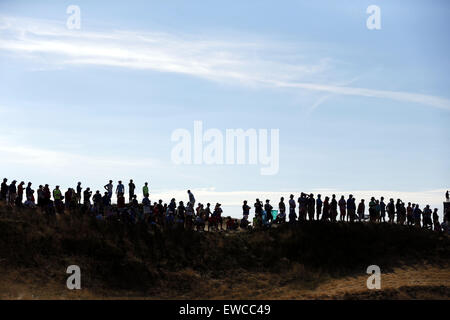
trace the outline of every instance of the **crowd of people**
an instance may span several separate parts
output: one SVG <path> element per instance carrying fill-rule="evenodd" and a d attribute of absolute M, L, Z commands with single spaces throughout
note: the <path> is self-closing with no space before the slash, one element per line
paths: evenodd
<path fill-rule="evenodd" d="M 366 215 L 366 204 L 364 199 L 361 199 L 357 206 L 356 199 L 350 194 L 347 199 L 342 195 L 338 200 L 335 194 L 330 197 L 326 196 L 323 200 L 321 195 L 307 194 L 302 192 L 296 201 L 293 194 L 290 195 L 288 203 L 289 210 L 287 211 L 284 197 L 281 197 L 277 210 L 275 211 L 268 198 L 264 203 L 257 198 L 254 205 L 255 211 L 255 216 L 253 219 L 253 225 L 262 227 L 269 226 L 273 223 L 285 223 L 287 218 L 289 223 L 308 221 L 328 221 L 332 222 L 343 221 L 352 223 L 356 221 L 360 222 L 367 220 L 374 223 L 387 222 L 426 228 L 431 230 L 449 232 L 448 223 L 450 216 L 450 210 L 447 209 L 444 213 L 443 222 L 439 222 L 438 208 L 431 209 L 428 204 L 422 210 L 418 204 L 409 202 L 407 204 L 400 199 L 395 200 L 391 198 L 387 202 L 383 196 L 379 200 L 372 196 L 367 206 L 368 218 Z M 242 207 L 243 211 L 244 219 L 248 219 L 250 207 L 245 200 Z M 449 200 L 449 194 L 447 190 L 446 195 L 447 202 Z"/>
<path fill-rule="evenodd" d="M 5 202 L 8 206 L 17 207 L 39 208 L 43 213 L 50 217 L 67 212 L 82 212 L 101 220 L 116 220 L 128 223 L 145 223 L 166 228 L 176 226 L 192 230 L 231 230 L 257 228 L 268 228 L 275 224 L 294 223 L 308 221 L 350 222 L 348 223 L 367 221 L 374 223 L 387 222 L 420 227 L 440 232 L 449 232 L 448 224 L 450 216 L 448 207 L 440 224 L 437 207 L 432 210 L 428 204 L 422 210 L 418 204 L 409 202 L 407 204 L 400 199 L 371 198 L 367 206 L 368 217 L 366 214 L 366 204 L 363 198 L 359 202 L 350 194 L 347 199 L 342 195 L 338 200 L 334 193 L 331 197 L 311 194 L 301 193 L 296 201 L 292 193 L 286 204 L 282 196 L 276 210 L 267 198 L 264 203 L 257 198 L 254 204 L 254 217 L 251 224 L 249 220 L 251 208 L 246 199 L 242 206 L 243 217 L 239 220 L 228 216 L 225 220 L 222 216 L 223 212 L 220 202 L 214 205 L 198 203 L 195 207 L 196 200 L 192 192 L 188 190 L 188 200 L 185 205 L 183 201 L 176 202 L 173 197 L 168 205 L 161 200 L 151 203 L 148 181 L 142 187 L 142 202 L 137 201 L 136 186 L 131 179 L 128 184 L 128 204 L 125 198 L 125 185 L 119 180 L 115 190 L 112 179 L 105 185 L 103 195 L 98 189 L 94 192 L 88 187 L 83 190 L 82 183 L 78 182 L 76 188 L 69 188 L 64 193 L 57 184 L 52 191 L 48 184 L 40 185 L 36 191 L 32 187 L 32 183 L 18 182 L 14 180 L 8 185 L 8 179 L 4 177 L 0 190 L 0 201 Z M 117 202 L 114 206 L 111 201 L 114 191 L 117 197 Z M 448 190 L 445 198 L 450 202 Z"/>

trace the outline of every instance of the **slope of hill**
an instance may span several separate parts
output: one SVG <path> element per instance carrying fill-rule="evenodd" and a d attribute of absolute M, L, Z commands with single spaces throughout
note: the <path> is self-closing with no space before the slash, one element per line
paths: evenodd
<path fill-rule="evenodd" d="M 143 225 L 126 225 L 119 223 L 107 223 L 86 217 L 64 215 L 49 221 L 38 212 L 26 209 L 13 212 L 0 206 L 0 299 L 34 298 L 93 299 L 99 298 L 204 299 L 230 298 L 235 299 L 263 299 L 364 298 L 450 298 L 450 240 L 448 236 L 425 230 L 388 224 L 360 224 L 308 222 L 296 226 L 285 225 L 270 230 L 242 232 L 194 232 L 182 230 L 163 231 Z M 366 267 L 374 264 L 380 266 L 382 273 L 382 290 L 373 291 L 366 288 Z M 66 285 L 66 267 L 77 264 L 81 269 L 82 290 L 67 290 Z"/>

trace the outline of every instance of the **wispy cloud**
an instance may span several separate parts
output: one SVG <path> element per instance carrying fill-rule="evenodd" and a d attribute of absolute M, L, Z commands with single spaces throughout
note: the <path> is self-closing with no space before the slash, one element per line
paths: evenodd
<path fill-rule="evenodd" d="M 184 74 L 216 81 L 245 84 L 252 86 L 260 86 L 322 92 L 329 94 L 347 95 L 388 99 L 403 102 L 410 102 L 443 109 L 450 110 L 450 100 L 442 97 L 408 92 L 380 90 L 324 83 L 323 79 L 329 79 L 332 61 L 329 57 L 314 59 L 306 59 L 292 54 L 292 46 L 288 44 L 272 45 L 268 42 L 233 39 L 233 41 L 201 38 L 184 34 L 180 35 L 156 32 L 113 31 L 109 32 L 97 32 L 82 30 L 66 30 L 62 23 L 24 18 L 0 17 L 0 50 L 4 50 L 45 59 L 49 64 L 64 65 L 88 65 L 107 66 L 138 69 Z"/>
<path fill-rule="evenodd" d="M 83 155 L 81 154 L 55 150 L 15 144 L 5 141 L 5 139 L 0 139 L 0 152 L 2 156 L 0 160 L 0 166 L 7 167 L 12 165 L 16 166 L 33 168 L 46 171 L 53 173 L 61 171 L 64 172 L 71 172 L 75 174 L 82 172 L 119 172 L 126 168 L 134 168 L 140 170 L 145 170 L 159 168 L 163 167 L 162 161 L 156 159 L 146 158 L 133 159 L 126 157 L 109 157 L 93 155 Z"/>

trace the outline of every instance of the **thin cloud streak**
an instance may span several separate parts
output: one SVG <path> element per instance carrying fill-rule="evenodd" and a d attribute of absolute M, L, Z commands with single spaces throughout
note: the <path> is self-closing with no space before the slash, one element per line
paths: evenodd
<path fill-rule="evenodd" d="M 324 75 L 329 76 L 330 58 L 320 59 L 314 63 L 308 62 L 287 63 L 282 61 L 274 60 L 270 53 L 273 48 L 266 43 L 257 42 L 204 40 L 184 35 L 180 36 L 166 33 L 141 33 L 126 31 L 114 31 L 107 33 L 84 31 L 70 31 L 52 22 L 22 18 L 0 17 L 0 49 L 42 58 L 42 54 L 48 54 L 47 60 L 49 64 L 70 65 L 93 65 L 117 67 L 184 74 L 219 82 L 240 83 L 248 86 L 297 89 L 333 94 L 388 99 L 396 101 L 421 104 L 450 111 L 450 100 L 442 97 L 401 91 L 393 91 L 325 84 L 319 82 Z"/>

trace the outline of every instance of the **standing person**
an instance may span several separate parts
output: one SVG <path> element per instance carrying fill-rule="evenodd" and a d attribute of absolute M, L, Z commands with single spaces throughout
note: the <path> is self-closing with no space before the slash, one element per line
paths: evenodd
<path fill-rule="evenodd" d="M 266 212 L 266 218 L 269 223 L 269 221 L 271 222 L 273 221 L 273 217 L 272 212 L 273 206 L 269 204 L 270 200 L 268 199 L 266 199 L 266 203 L 264 207 L 264 209 Z"/>
<path fill-rule="evenodd" d="M 121 179 L 120 181 L 119 179 L 118 184 L 116 188 L 116 193 L 118 198 L 124 196 L 125 189 L 124 184 L 123 186 Z"/>
<path fill-rule="evenodd" d="M 89 209 L 91 205 L 90 199 L 92 195 L 92 192 L 89 187 L 83 192 L 84 198 L 84 205 Z"/>
<path fill-rule="evenodd" d="M 284 197 L 281 197 L 280 200 L 279 205 L 278 203 L 279 212 L 274 222 L 277 223 L 285 223 L 286 221 L 286 207 L 284 201 Z"/>
<path fill-rule="evenodd" d="M 109 211 L 110 202 L 108 192 L 105 191 L 103 196 L 102 197 L 102 207 L 103 207 L 105 212 L 108 213 Z M 106 216 L 108 215 L 107 213 Z"/>
<path fill-rule="evenodd" d="M 299 221 L 304 221 L 306 220 L 307 206 L 307 200 L 305 194 L 306 193 L 301 192 L 301 194 L 299 198 L 298 197 L 299 209 Z"/>
<path fill-rule="evenodd" d="M 30 182 L 28 182 L 25 192 L 26 198 L 26 200 L 30 200 L 30 198 L 34 192 L 33 193 L 32 187 L 31 189 L 32 183 Z"/>
<path fill-rule="evenodd" d="M 247 201 L 246 199 L 243 203 L 242 209 L 243 211 L 243 215 L 244 219 L 246 216 L 248 219 L 250 209 L 251 209 L 249 205 L 248 207 Z"/>
<path fill-rule="evenodd" d="M 263 209 L 261 208 L 263 208 L 262 203 L 259 199 L 260 198 L 257 198 L 255 204 L 254 203 L 255 211 L 255 216 L 260 217 L 262 217 L 262 213 Z"/>
<path fill-rule="evenodd" d="M 336 222 L 337 212 L 337 203 L 336 196 L 334 193 L 332 196 L 332 199 L 330 203 L 330 214 L 331 220 L 332 222 Z"/>
<path fill-rule="evenodd" d="M 29 183 L 29 187 L 27 187 L 26 192 L 26 200 L 24 204 L 26 206 L 30 208 L 35 208 L 35 201 L 34 194 L 34 190 L 31 189 L 31 183 Z"/>
<path fill-rule="evenodd" d="M 450 202 L 450 198 L 449 191 L 447 190 L 445 195 L 447 203 L 449 200 Z"/>
<path fill-rule="evenodd" d="M 148 182 L 145 182 L 145 183 L 142 189 L 144 198 L 147 196 L 148 198 L 149 196 L 149 191 Z"/>
<path fill-rule="evenodd" d="M 130 179 L 129 186 L 129 202 L 131 203 L 132 200 L 135 193 L 135 184 L 134 184 L 132 179 Z"/>
<path fill-rule="evenodd" d="M 355 199 L 351 193 L 347 201 L 347 220 L 350 220 L 351 224 L 355 220 L 356 208 Z"/>
<path fill-rule="evenodd" d="M 143 200 L 142 199 L 143 213 L 143 221 L 146 222 L 151 213 L 151 202 L 148 194 L 145 194 Z"/>
<path fill-rule="evenodd" d="M 23 202 L 24 188 L 24 181 L 21 181 L 17 188 L 17 194 L 16 203 L 18 206 L 22 206 Z"/>
<path fill-rule="evenodd" d="M 319 194 L 317 195 L 316 206 L 316 217 L 318 221 L 320 218 L 320 216 L 322 212 L 322 207 L 323 203 L 321 198 L 321 194 Z"/>
<path fill-rule="evenodd" d="M 423 227 L 428 229 L 432 229 L 433 224 L 432 221 L 432 210 L 431 210 L 429 205 L 426 205 L 426 206 L 423 211 Z"/>
<path fill-rule="evenodd" d="M 406 217 L 406 213 L 407 215 L 406 211 L 405 204 L 404 202 L 401 202 L 400 209 L 400 216 L 399 221 L 398 219 L 399 224 L 403 225 L 405 223 Z"/>
<path fill-rule="evenodd" d="M 4 178 L 0 188 L 0 200 L 5 201 L 7 200 L 8 189 L 7 180 L 9 179 L 5 178 Z"/>
<path fill-rule="evenodd" d="M 393 223 L 394 222 L 395 214 L 395 208 L 394 199 L 391 198 L 387 206 L 387 214 L 388 212 L 389 223 Z"/>
<path fill-rule="evenodd" d="M 191 230 L 193 226 L 193 220 L 194 208 L 192 203 L 188 202 L 186 207 L 185 210 L 185 218 L 186 228 L 187 230 Z"/>
<path fill-rule="evenodd" d="M 359 222 L 364 221 L 365 208 L 364 199 L 361 199 L 360 203 L 359 203 L 357 211 Z"/>
<path fill-rule="evenodd" d="M 81 182 L 78 182 L 77 185 L 76 189 L 76 193 L 77 203 L 80 204 L 81 204 L 81 200 L 82 192 Z"/>
<path fill-rule="evenodd" d="M 381 208 L 379 201 L 380 200 L 376 200 L 376 204 L 374 209 L 375 211 L 374 222 L 380 221 L 379 220 Z"/>
<path fill-rule="evenodd" d="M 38 201 L 37 202 L 38 207 L 42 208 L 41 209 L 41 210 L 43 209 L 44 197 L 43 186 L 41 185 L 39 185 L 37 192 Z"/>
<path fill-rule="evenodd" d="M 50 189 L 48 184 L 45 184 L 44 188 L 43 189 L 43 205 L 46 210 L 47 210 L 48 206 L 49 207 L 51 199 L 51 194 Z"/>
<path fill-rule="evenodd" d="M 419 203 L 418 205 L 417 203 L 413 211 L 414 219 L 414 223 L 416 227 L 421 227 L 421 219 L 422 211 L 419 207 Z"/>
<path fill-rule="evenodd" d="M 111 204 L 111 200 L 113 192 L 113 186 L 112 179 L 111 181 L 110 179 L 108 184 L 104 186 L 104 189 L 108 192 L 109 200 L 110 198 L 110 202 Z"/>
<path fill-rule="evenodd" d="M 406 211 L 407 225 L 413 225 L 413 210 L 414 204 L 412 208 L 411 203 L 412 202 L 408 202 L 408 207 L 407 205 Z"/>
<path fill-rule="evenodd" d="M 58 184 L 53 191 L 53 195 L 55 208 L 58 214 L 59 213 L 61 212 L 62 204 L 62 194 L 60 190 Z"/>
<path fill-rule="evenodd" d="M 376 219 L 376 208 L 375 210 L 376 205 L 376 201 L 374 197 L 371 197 L 371 201 L 369 203 L 369 218 L 371 222 L 374 222 Z"/>
<path fill-rule="evenodd" d="M 14 180 L 13 180 L 11 184 L 9 185 L 8 190 L 8 202 L 10 206 L 14 206 L 16 202 L 17 191 L 16 182 L 18 181 Z"/>
<path fill-rule="evenodd" d="M 99 190 L 96 190 L 96 192 L 93 197 L 94 209 L 96 213 L 97 214 L 101 212 L 101 210 L 100 210 L 102 206 L 101 207 L 102 201 L 102 195 L 101 195 Z"/>
<path fill-rule="evenodd" d="M 223 230 L 223 222 L 222 215 L 223 211 L 220 203 L 216 203 L 215 209 L 213 214 L 214 214 L 217 220 L 220 227 L 220 230 Z"/>
<path fill-rule="evenodd" d="M 346 211 L 346 199 L 345 201 L 344 195 L 342 195 L 338 203 L 340 211 L 340 221 L 345 221 Z"/>
<path fill-rule="evenodd" d="M 397 214 L 397 223 L 400 223 L 401 217 L 401 210 L 402 212 L 401 205 L 402 201 L 399 199 L 397 199 L 397 202 L 395 206 Z"/>
<path fill-rule="evenodd" d="M 278 219 L 280 223 L 284 223 L 286 218 L 286 207 L 284 201 L 284 197 L 281 197 L 280 200 L 278 207 L 279 209 L 279 216 L 278 214 L 279 219 Z"/>
<path fill-rule="evenodd" d="M 315 202 L 314 195 L 311 193 L 309 196 L 307 206 L 308 215 L 309 217 L 309 221 L 313 221 L 314 220 L 315 206 Z"/>
<path fill-rule="evenodd" d="M 187 192 L 189 197 L 189 201 L 191 204 L 193 208 L 195 204 L 195 200 L 196 201 L 194 196 L 192 192 L 189 190 L 187 190 Z"/>
<path fill-rule="evenodd" d="M 326 196 L 323 203 L 323 209 L 322 216 L 321 220 L 324 221 L 328 221 L 328 220 L 330 217 L 330 207 L 329 198 L 330 197 Z"/>
<path fill-rule="evenodd" d="M 295 222 L 297 218 L 296 211 L 296 203 L 294 199 L 294 195 L 292 194 L 290 195 L 289 206 L 289 222 L 291 223 Z"/>
<path fill-rule="evenodd" d="M 185 220 L 185 214 L 186 208 L 184 205 L 183 201 L 180 201 L 176 211 L 176 217 L 177 217 L 176 221 L 178 225 L 179 226 L 184 228 Z M 209 229 L 209 224 L 208 227 Z"/>
<path fill-rule="evenodd" d="M 209 203 L 208 202 L 204 211 L 205 215 L 205 222 L 206 220 L 209 224 L 209 219 L 211 215 L 211 206 L 210 208 L 211 204 Z"/>
<path fill-rule="evenodd" d="M 66 210 L 67 209 L 69 209 L 72 201 L 72 189 L 70 188 L 68 188 L 64 195 L 64 201 Z"/>
<path fill-rule="evenodd" d="M 441 231 L 441 226 L 439 222 L 438 209 L 436 208 L 434 208 L 433 215 L 433 221 L 434 231 Z"/>
<path fill-rule="evenodd" d="M 386 206 L 386 204 L 384 202 L 384 197 L 381 197 L 380 200 L 380 215 L 379 222 L 385 222 Z"/>

